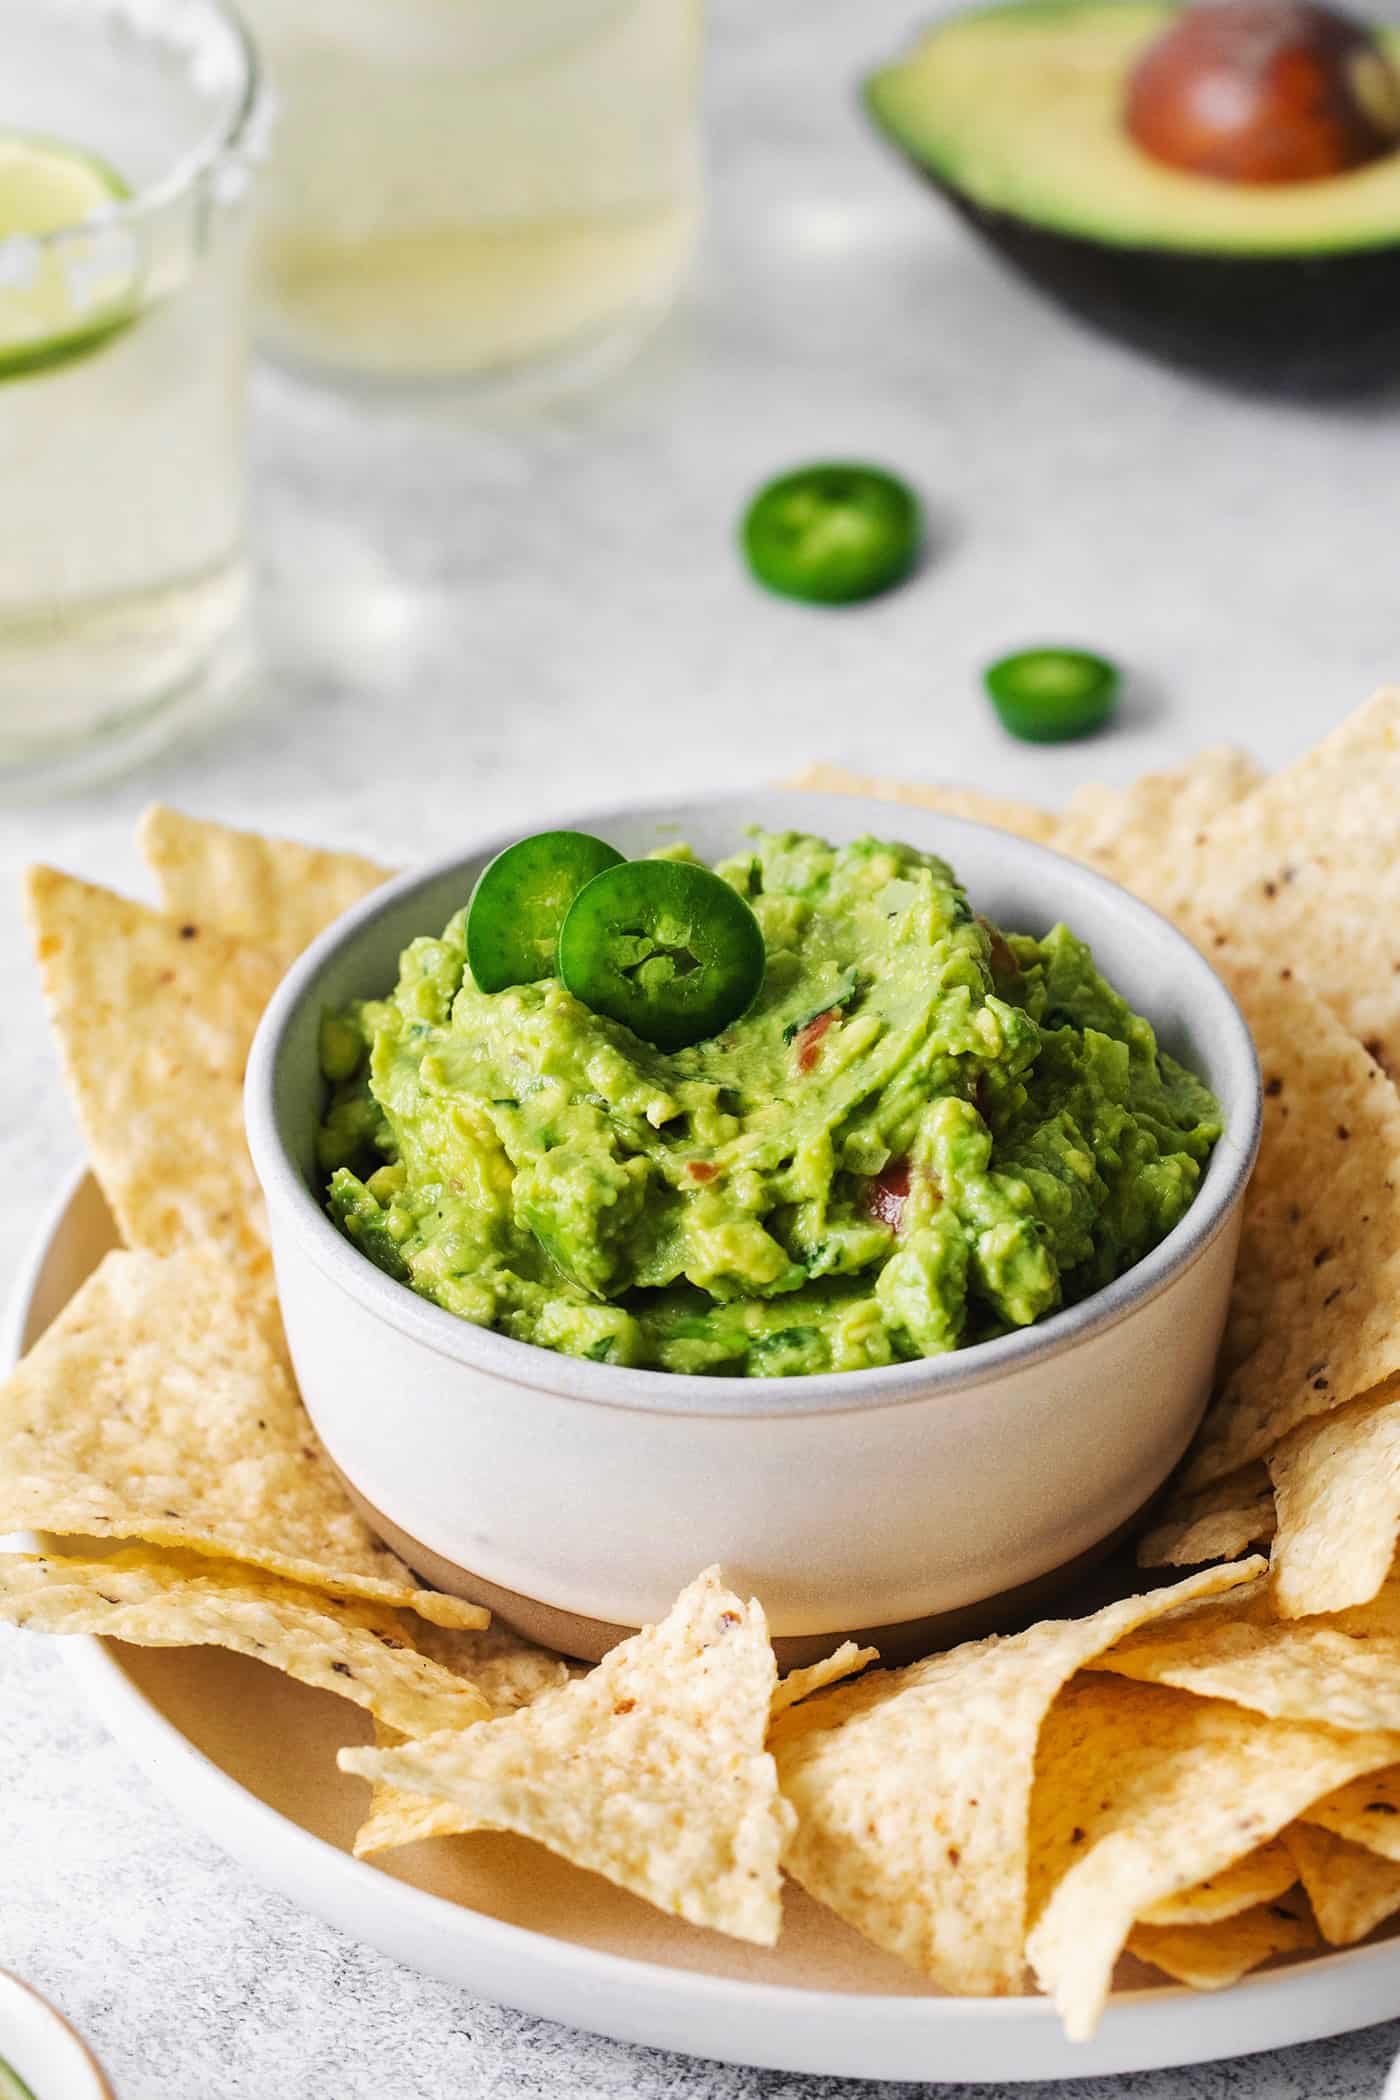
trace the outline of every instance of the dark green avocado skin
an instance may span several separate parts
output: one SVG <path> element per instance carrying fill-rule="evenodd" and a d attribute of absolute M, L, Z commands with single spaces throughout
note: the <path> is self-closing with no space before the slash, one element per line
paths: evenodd
<path fill-rule="evenodd" d="M 1052 231 L 978 205 L 914 160 L 912 164 L 1000 258 L 1063 308 L 1098 329 L 1179 368 L 1204 373 L 1240 388 L 1303 397 L 1369 393 L 1400 380 L 1400 244 L 1319 257 L 1241 257 L 1122 247 Z"/>

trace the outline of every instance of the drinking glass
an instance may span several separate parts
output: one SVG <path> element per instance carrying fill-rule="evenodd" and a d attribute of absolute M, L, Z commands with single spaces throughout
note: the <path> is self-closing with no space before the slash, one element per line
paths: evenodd
<path fill-rule="evenodd" d="M 0 553 L 0 791 L 35 792 L 80 781 L 150 734 L 152 717 L 214 676 L 235 650 L 244 610 L 243 504 L 249 186 L 265 120 L 256 62 L 244 28 L 220 0 L 5 0 L 0 19 L 0 449 L 9 524 Z"/>
<path fill-rule="evenodd" d="M 699 0 L 244 0 L 280 102 L 277 141 L 264 195 L 258 258 L 261 339 L 275 357 L 360 379 L 476 382 L 481 389 L 560 377 L 614 357 L 640 339 L 670 303 L 689 260 L 698 214 L 697 86 L 700 33 Z"/>

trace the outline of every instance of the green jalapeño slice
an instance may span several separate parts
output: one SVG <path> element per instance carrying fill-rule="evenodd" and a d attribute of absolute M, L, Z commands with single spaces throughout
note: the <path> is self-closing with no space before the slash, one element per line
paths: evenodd
<path fill-rule="evenodd" d="M 920 506 L 910 489 L 890 474 L 871 465 L 833 463 L 807 466 L 770 482 L 753 499 L 743 521 L 742 540 L 747 561 L 756 579 L 773 592 L 812 602 L 836 604 L 862 600 L 890 588 L 909 572 L 917 554 L 921 530 Z"/>
<path fill-rule="evenodd" d="M 1118 668 L 1108 659 L 1084 650 L 1040 646 L 1007 656 L 988 667 L 983 676 L 986 688 L 1003 726 L 1019 739 L 1035 742 L 1068 741 L 1092 734 L 1104 726 L 1116 708 L 1121 680 Z"/>
<path fill-rule="evenodd" d="M 559 935 L 558 972 L 567 989 L 585 1005 L 630 1029 L 636 1035 L 668 1053 L 716 1035 L 748 1009 L 762 985 L 765 967 L 764 938 L 751 908 L 722 878 L 696 863 L 642 860 L 611 868 L 593 879 L 576 897 Z"/>
<path fill-rule="evenodd" d="M 555 975 L 560 928 L 579 893 L 603 871 L 621 866 L 624 859 L 613 847 L 588 834 L 561 830 L 544 832 L 519 841 L 495 857 L 479 877 L 471 898 L 465 928 L 467 960 L 476 985 L 488 994 Z"/>

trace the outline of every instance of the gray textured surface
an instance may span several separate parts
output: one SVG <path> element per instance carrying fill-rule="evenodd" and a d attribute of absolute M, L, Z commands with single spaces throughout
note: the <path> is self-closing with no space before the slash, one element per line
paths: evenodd
<path fill-rule="evenodd" d="M 752 781 L 818 754 L 910 775 L 947 774 L 1057 802 L 1089 771 L 1120 779 L 1225 735 L 1281 760 L 1400 667 L 1393 616 L 1396 404 L 1306 413 L 1213 394 L 1088 339 L 1000 277 L 863 133 L 849 90 L 862 62 L 896 44 L 917 12 L 910 0 L 718 0 L 712 28 L 711 122 L 714 208 L 704 268 L 686 310 L 624 380 L 547 416 L 473 431 L 448 410 L 357 409 L 265 376 L 257 389 L 257 515 L 266 618 L 266 665 L 247 711 L 134 780 L 58 807 L 0 814 L 0 940 L 8 1110 L 0 1136 L 0 1284 L 7 1280 L 78 1146 L 54 1073 L 13 900 L 18 868 L 38 854 L 118 884 L 140 881 L 129 833 L 135 813 L 155 793 L 212 814 L 408 856 L 596 799 Z M 450 2096 L 853 2100 L 881 2089 L 722 2070 L 593 2040 L 492 2008 L 399 1969 L 268 1896 L 172 1814 L 85 1712 L 56 1654 L 37 1642 L 0 1642 L 0 1960 L 53 1992 L 110 2061 L 125 2100 L 446 2100 Z M 843 452 L 889 457 L 926 489 L 935 531 L 919 584 L 867 609 L 827 616 L 759 596 L 730 552 L 735 507 L 757 477 L 799 458 Z M 1119 731 L 1094 747 L 1041 752 L 1005 743 L 976 700 L 975 666 L 1001 649 L 1044 634 L 1086 638 L 1122 656 L 1138 675 Z M 1105 2100 L 1375 2100 L 1396 2034 L 1386 2030 L 1273 2058 L 1096 2084 Z"/>

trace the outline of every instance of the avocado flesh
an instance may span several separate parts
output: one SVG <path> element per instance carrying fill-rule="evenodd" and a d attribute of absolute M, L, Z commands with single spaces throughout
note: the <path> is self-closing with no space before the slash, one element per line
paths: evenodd
<path fill-rule="evenodd" d="M 1122 119 L 1131 67 L 1178 10 L 1151 0 L 1015 0 L 1015 4 L 971 12 L 935 26 L 905 57 L 876 73 L 866 85 L 868 107 L 885 134 L 963 205 L 1022 222 L 1027 227 L 1116 248 L 1209 256 L 1293 258 L 1340 255 L 1400 246 L 1400 150 L 1335 178 L 1285 185 L 1242 185 L 1174 170 L 1148 156 L 1130 137 Z M 1393 62 L 1400 65 L 1400 29 L 1378 32 Z"/>

